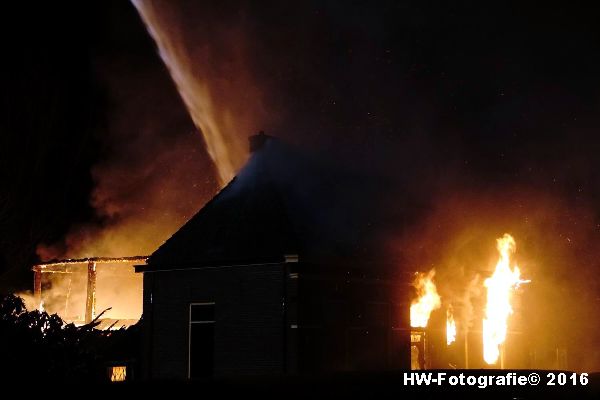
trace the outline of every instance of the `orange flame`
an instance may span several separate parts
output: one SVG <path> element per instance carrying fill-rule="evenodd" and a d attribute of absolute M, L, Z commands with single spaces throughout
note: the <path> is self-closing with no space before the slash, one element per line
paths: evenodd
<path fill-rule="evenodd" d="M 511 265 L 510 254 L 515 252 L 516 247 L 516 243 L 513 237 L 508 234 L 504 234 L 502 238 L 497 239 L 497 248 L 500 254 L 495 270 L 492 276 L 484 281 L 484 285 L 487 289 L 487 301 L 483 323 L 483 354 L 485 362 L 489 364 L 493 364 L 497 362 L 500 355 L 500 346 L 505 342 L 507 333 L 508 319 L 513 310 L 511 306 L 511 297 L 514 290 L 519 284 L 529 282 L 520 279 L 520 269 L 515 265 L 511 270 Z"/>
<path fill-rule="evenodd" d="M 448 306 L 446 314 L 447 314 L 446 325 L 446 332 L 447 344 L 448 346 L 455 342 L 456 338 L 456 331 L 457 333 L 456 325 L 453 314 L 452 306 Z"/>
<path fill-rule="evenodd" d="M 417 300 L 412 302 L 410 312 L 411 327 L 426 327 L 431 313 L 433 310 L 438 309 L 441 305 L 441 299 L 437 291 L 433 278 L 436 272 L 432 269 L 427 273 L 418 273 L 416 278 L 413 283 L 417 291 Z"/>

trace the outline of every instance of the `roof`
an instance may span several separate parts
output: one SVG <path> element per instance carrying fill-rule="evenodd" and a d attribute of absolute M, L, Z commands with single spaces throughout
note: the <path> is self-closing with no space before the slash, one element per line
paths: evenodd
<path fill-rule="evenodd" d="M 148 266 L 145 270 L 167 267 L 172 268 L 179 268 L 261 262 L 281 260 L 284 255 L 296 253 L 296 241 L 292 226 L 279 190 L 262 159 L 263 155 L 256 152 L 252 157 L 244 169 L 223 189 L 180 229 L 151 255 L 147 262 Z"/>
<path fill-rule="evenodd" d="M 374 237 L 370 221 L 365 221 L 365 216 L 372 218 L 372 208 L 366 205 L 359 192 L 366 186 L 356 181 L 356 176 L 346 176 L 275 138 L 269 138 L 262 147 L 254 152 L 247 163 L 234 179 L 181 228 L 149 257 L 146 266 L 138 267 L 140 271 L 162 270 L 275 262 L 283 262 L 285 255 L 299 254 L 302 262 L 310 262 L 332 266 L 335 261 L 346 266 L 361 258 L 367 259 L 378 251 L 371 246 Z"/>

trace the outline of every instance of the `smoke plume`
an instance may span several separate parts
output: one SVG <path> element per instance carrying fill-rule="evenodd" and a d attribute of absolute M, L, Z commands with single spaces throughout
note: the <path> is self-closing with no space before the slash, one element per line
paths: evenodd
<path fill-rule="evenodd" d="M 262 102 L 262 95 L 251 74 L 247 61 L 250 57 L 246 43 L 248 38 L 240 16 L 234 13 L 227 21 L 210 21 L 214 14 L 198 6 L 188 7 L 166 1 L 142 0 L 132 0 L 138 10 L 157 46 L 160 55 L 168 69 L 188 110 L 193 121 L 202 134 L 208 151 L 217 169 L 221 186 L 231 179 L 247 158 L 247 136 L 255 132 L 268 121 L 269 115 Z"/>

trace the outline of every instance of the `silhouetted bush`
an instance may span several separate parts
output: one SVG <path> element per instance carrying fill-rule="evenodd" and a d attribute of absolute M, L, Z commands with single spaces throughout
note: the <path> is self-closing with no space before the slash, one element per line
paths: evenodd
<path fill-rule="evenodd" d="M 65 323 L 58 315 L 37 311 L 28 311 L 20 298 L 14 295 L 0 296 L 0 380 L 5 382 L 26 380 L 33 382 L 45 381 L 82 383 L 87 382 L 98 382 L 106 380 L 106 366 L 108 362 L 124 360 L 132 361 L 138 358 L 139 326 L 134 326 L 111 331 L 96 330 L 97 321 L 78 327 L 71 323 Z"/>

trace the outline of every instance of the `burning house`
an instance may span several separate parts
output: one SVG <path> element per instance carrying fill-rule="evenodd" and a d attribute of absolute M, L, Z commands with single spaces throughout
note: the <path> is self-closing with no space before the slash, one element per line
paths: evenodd
<path fill-rule="evenodd" d="M 378 248 L 370 243 L 369 234 L 352 234 L 355 225 L 343 220 L 356 214 L 334 214 L 350 207 L 340 203 L 343 196 L 328 199 L 328 204 L 323 203 L 323 193 L 331 195 L 320 182 L 305 179 L 306 175 L 317 176 L 328 185 L 331 180 L 304 160 L 297 161 L 298 154 L 277 140 L 263 134 L 250 138 L 251 158 L 237 176 L 178 231 L 148 258 L 146 265 L 137 266 L 136 271 L 143 273 L 144 376 L 153 379 L 178 379 L 211 376 L 370 370 L 446 368 L 521 367 L 532 366 L 526 359 L 527 350 L 512 343 L 520 333 L 507 327 L 508 315 L 520 313 L 512 305 L 513 291 L 522 282 L 518 268 L 511 265 L 510 254 L 514 249 L 514 239 L 508 234 L 498 240 L 499 260 L 495 271 L 487 271 L 488 300 L 479 305 L 476 326 L 456 325 L 455 314 L 462 314 L 461 305 L 446 301 L 437 292 L 434 272 L 413 274 L 414 267 L 400 268 L 397 260 L 387 262 L 376 255 Z M 511 345 L 510 361 L 505 364 L 505 342 Z"/>
<path fill-rule="evenodd" d="M 567 368 L 566 353 L 557 348 L 554 362 L 539 364 L 525 339 L 520 302 L 520 286 L 526 283 L 512 257 L 517 243 L 509 233 L 497 239 L 496 268 L 478 271 L 479 298 L 472 304 L 466 304 L 458 298 L 446 295 L 444 281 L 434 271 L 414 272 L 419 266 L 403 264 L 382 252 L 377 234 L 364 229 L 371 224 L 363 219 L 365 204 L 334 185 L 341 177 L 336 171 L 331 175 L 319 165 L 280 141 L 262 133 L 250 138 L 251 158 L 237 176 L 180 229 L 148 257 L 94 258 L 53 261 L 34 266 L 34 305 L 46 306 L 70 322 L 89 323 L 107 306 L 142 303 L 143 350 L 141 354 L 142 376 L 151 379 L 182 379 L 232 375 L 313 373 L 317 372 L 447 368 L 523 368 L 536 367 Z M 119 282 L 134 276 L 143 287 L 133 284 L 115 297 L 97 290 L 98 273 L 104 286 L 112 286 L 110 270 Z M 138 320 L 139 307 L 134 307 L 134 315 L 127 319 L 122 312 L 104 316 L 100 328 L 135 324 Z"/>
<path fill-rule="evenodd" d="M 317 372 L 449 368 L 568 368 L 566 348 L 549 348 L 553 355 L 541 362 L 531 343 L 522 313 L 521 294 L 528 286 L 513 258 L 517 243 L 509 233 L 497 238 L 494 266 L 476 271 L 477 297 L 467 302 L 460 299 L 474 290 L 464 285 L 459 296 L 448 294 L 445 278 L 432 269 L 427 272 L 414 272 L 420 266 L 406 265 L 381 251 L 381 239 L 364 219 L 366 204 L 334 185 L 341 179 L 337 171 L 330 175 L 323 167 L 276 139 L 262 133 L 250 138 L 251 158 L 237 176 L 180 229 L 150 256 L 57 260 L 34 265 L 34 307 L 58 313 L 65 321 L 81 324 L 92 321 L 109 306 L 117 311 L 103 316 L 99 329 L 136 324 L 143 307 L 141 326 L 143 333 L 140 376 L 150 379 L 186 379 L 228 375 L 313 373 Z M 129 280 L 128 285 L 116 295 L 105 289 Z"/>
<path fill-rule="evenodd" d="M 319 230 L 312 229 L 319 224 L 314 218 L 330 219 L 336 207 L 334 203 L 317 210 L 322 214 L 315 217 L 303 212 L 303 205 L 314 207 L 316 183 L 302 181 L 306 164 L 294 162 L 294 156 L 282 143 L 265 135 L 251 137 L 252 157 L 239 175 L 186 224 L 150 256 L 146 265 L 137 268 L 144 276 L 143 316 L 146 352 L 145 375 L 150 378 L 194 378 L 211 375 L 269 374 L 323 371 L 409 368 L 410 361 L 409 281 L 406 276 L 391 273 L 363 256 L 365 249 L 332 240 L 322 222 Z M 333 236 L 342 237 L 344 232 L 332 231 Z"/>

